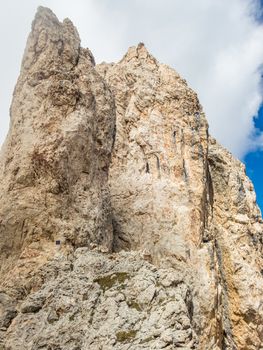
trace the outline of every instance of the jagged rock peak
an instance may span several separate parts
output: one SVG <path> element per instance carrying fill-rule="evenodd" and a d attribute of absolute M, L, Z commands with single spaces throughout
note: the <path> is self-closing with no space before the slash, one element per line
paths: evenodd
<path fill-rule="evenodd" d="M 209 136 L 207 121 L 196 94 L 172 68 L 158 62 L 147 50 L 143 44 L 130 48 L 122 60 L 115 64 L 101 64 L 94 67 L 94 59 L 90 52 L 81 48 L 78 33 L 69 19 L 61 23 L 49 9 L 40 8 L 33 23 L 11 109 L 12 122 L 6 143 L 0 155 L 0 350 L 80 349 L 87 350 L 141 350 L 145 349 L 230 350 L 261 350 L 263 342 L 262 263 L 263 222 L 256 204 L 253 187 L 244 170 L 244 166 Z"/>
<path fill-rule="evenodd" d="M 79 58 L 80 40 L 78 33 L 71 21 L 67 19 L 62 23 L 60 23 L 56 16 L 50 9 L 43 7 L 39 7 L 32 25 L 32 30 L 28 40 L 22 65 L 22 69 L 30 69 L 40 61 L 45 59 L 45 65 L 47 68 L 60 69 L 69 69 L 76 65 Z"/>
<path fill-rule="evenodd" d="M 53 24 L 59 25 L 59 21 L 57 17 L 50 8 L 49 8 L 42 6 L 38 6 L 35 16 L 35 17 L 32 23 L 32 28 L 34 31 L 34 27 L 37 23 L 38 22 L 42 22 L 42 27 L 47 27 Z M 70 21 L 72 23 L 69 19 L 66 20 Z"/>
<path fill-rule="evenodd" d="M 137 61 L 141 62 L 145 61 L 149 63 L 156 64 L 157 66 L 157 61 L 149 52 L 146 47 L 144 43 L 140 43 L 136 46 L 133 46 L 129 48 L 127 52 L 124 56 L 122 60 L 120 61 L 121 63 L 125 61 L 128 62 L 133 61 Z"/>
<path fill-rule="evenodd" d="M 99 244 L 110 250 L 112 243 L 112 233 L 109 201 L 107 180 L 115 126 L 115 106 L 111 92 L 94 68 L 94 61 L 89 50 L 80 48 L 80 40 L 76 29 L 68 19 L 61 24 L 51 10 L 40 7 L 32 24 L 32 29 L 27 42 L 20 74 L 14 93 L 11 109 L 11 124 L 7 139 L 1 153 L 0 192 L 0 253 L 1 269 L 8 270 L 11 266 L 12 257 L 17 256 L 31 244 L 35 244 L 40 248 L 43 241 L 53 242 L 57 239 L 72 246 Z M 16 235 L 17 230 L 22 234 Z"/>

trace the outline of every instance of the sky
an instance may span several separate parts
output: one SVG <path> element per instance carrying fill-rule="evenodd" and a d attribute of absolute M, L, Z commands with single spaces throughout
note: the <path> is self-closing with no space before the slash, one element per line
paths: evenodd
<path fill-rule="evenodd" d="M 263 177 L 263 151 L 259 150 L 255 150 L 257 151 L 250 152 L 245 155 L 244 160 L 244 161 L 246 165 L 247 175 L 249 176 L 253 183 L 256 191 L 257 197 L 257 201 L 261 209 L 261 210 L 263 214 L 263 185 L 262 181 Z M 258 114 L 254 120 L 256 128 L 262 132 L 263 130 L 263 105 L 259 110 Z"/>
<path fill-rule="evenodd" d="M 0 144 L 2 143 L 7 132 L 9 120 L 9 108 L 13 90 L 18 74 L 25 44 L 36 9 L 40 5 L 50 7 L 61 20 L 66 17 L 70 18 L 78 28 L 82 41 L 82 46 L 91 48 L 97 62 L 106 61 L 119 61 L 129 47 L 143 41 L 149 51 L 161 62 L 171 65 L 188 83 L 198 94 L 210 126 L 210 133 L 237 157 L 246 163 L 248 175 L 252 178 L 257 192 L 258 203 L 263 207 L 263 187 L 260 180 L 263 176 L 263 119 L 262 96 L 263 86 L 262 82 L 263 64 L 263 0 L 73 0 L 8 0 L 1 3 L 0 20 L 0 40 L 1 44 L 0 71 Z"/>

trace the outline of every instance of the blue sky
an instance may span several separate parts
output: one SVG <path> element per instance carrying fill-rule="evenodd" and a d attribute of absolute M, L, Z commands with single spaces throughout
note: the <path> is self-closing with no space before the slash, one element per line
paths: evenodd
<path fill-rule="evenodd" d="M 244 157 L 244 161 L 246 165 L 247 174 L 253 182 L 256 192 L 257 198 L 257 202 L 263 214 L 263 150 L 258 149 L 258 150 L 249 153 Z M 263 130 L 263 95 L 262 97 L 262 104 L 259 109 L 258 113 L 254 118 L 254 122 L 256 129 L 262 132 Z M 259 16 L 259 20 L 263 23 L 263 0 L 260 0 L 261 7 L 262 11 Z M 263 76 L 262 78 L 262 86 L 263 84 Z"/>
<path fill-rule="evenodd" d="M 246 165 L 247 173 L 251 180 L 253 181 L 257 196 L 257 201 L 259 206 L 260 206 L 262 213 L 263 211 L 263 151 L 259 150 L 253 152 L 251 152 L 246 155 L 244 159 Z M 258 115 L 254 118 L 254 122 L 257 129 L 263 131 L 263 105 L 259 110 Z"/>

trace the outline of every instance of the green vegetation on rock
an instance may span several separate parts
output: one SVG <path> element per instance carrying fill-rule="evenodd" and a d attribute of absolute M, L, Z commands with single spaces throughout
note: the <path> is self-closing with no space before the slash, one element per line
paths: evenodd
<path fill-rule="evenodd" d="M 135 301 L 128 301 L 127 303 L 129 307 L 137 310 L 138 311 L 142 311 L 142 309 L 140 305 Z"/>
<path fill-rule="evenodd" d="M 100 277 L 94 280 L 94 282 L 98 283 L 103 291 L 104 292 L 109 289 L 113 287 L 116 283 L 117 284 L 123 285 L 124 281 L 130 278 L 129 274 L 125 272 L 117 272 L 110 275 Z"/>
<path fill-rule="evenodd" d="M 129 330 L 127 331 L 120 331 L 116 333 L 116 337 L 118 342 L 124 342 L 128 341 L 136 337 L 137 331 L 135 330 Z"/>

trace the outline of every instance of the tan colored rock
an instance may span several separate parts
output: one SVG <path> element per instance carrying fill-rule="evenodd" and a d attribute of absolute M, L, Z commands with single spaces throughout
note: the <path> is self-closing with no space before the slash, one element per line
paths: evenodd
<path fill-rule="evenodd" d="M 88 246 L 92 243 L 99 244 L 111 250 L 112 237 L 111 212 L 109 202 L 107 179 L 112 146 L 115 121 L 115 110 L 113 98 L 109 90 L 94 68 L 94 60 L 90 51 L 81 48 L 78 33 L 68 18 L 62 24 L 49 9 L 39 8 L 32 26 L 32 31 L 28 39 L 20 74 L 15 90 L 11 110 L 11 124 L 9 133 L 1 153 L 0 184 L 0 254 L 1 270 L 8 268 L 11 258 L 19 256 L 23 249 L 33 244 L 41 248 L 46 240 L 52 240 L 55 249 L 55 240 L 60 240 L 62 244 L 69 244 L 73 246 Z"/>
<path fill-rule="evenodd" d="M 252 183 L 246 175 L 244 165 L 233 157 L 230 153 L 220 146 L 216 141 L 212 139 L 209 148 L 209 160 L 214 192 L 212 224 L 210 230 L 211 238 L 213 239 L 217 258 L 222 292 L 223 326 L 226 336 L 226 343 L 230 348 L 243 350 L 248 349 L 261 349 L 263 342 L 263 280 L 262 276 L 263 268 L 263 244 L 263 225 L 260 211 L 256 203 L 256 197 Z"/>
<path fill-rule="evenodd" d="M 116 104 L 117 131 L 110 173 L 110 180 L 114 226 L 115 249 L 136 249 L 143 250 L 154 264 L 161 266 L 172 266 L 175 271 L 187 271 L 186 278 L 193 294 L 193 326 L 200 335 L 200 344 L 212 349 L 217 343 L 216 333 L 220 331 L 216 316 L 211 316 L 216 306 L 217 282 L 217 271 L 211 268 L 214 258 L 212 242 L 204 246 L 202 242 L 208 229 L 212 198 L 212 188 L 208 165 L 208 126 L 196 94 L 186 84 L 174 70 L 165 65 L 158 63 L 148 52 L 142 43 L 136 47 L 132 47 L 120 62 L 115 65 L 105 66 L 104 64 L 97 66 L 98 71 L 105 76 L 115 96 Z"/>
<path fill-rule="evenodd" d="M 105 77 L 111 87 L 116 99 L 117 123 L 117 132 L 110 174 L 111 193 L 114 213 L 116 239 L 115 244 L 117 249 L 135 249 L 139 248 L 149 250 L 155 262 L 159 262 L 164 257 L 171 256 L 179 260 L 186 261 L 191 249 L 201 243 L 204 228 L 206 224 L 205 212 L 207 201 L 207 123 L 196 95 L 179 76 L 174 70 L 165 65 L 158 63 L 147 51 L 142 43 L 137 47 L 132 47 L 121 61 L 117 64 L 107 68 Z M 96 67 L 103 75 L 104 65 Z"/>
<path fill-rule="evenodd" d="M 207 123 L 197 96 L 174 70 L 160 63 L 150 55 L 143 44 L 130 48 L 120 63 L 95 65 L 90 51 L 81 48 L 77 31 L 69 20 L 60 23 L 49 9 L 40 8 L 33 23 L 12 105 L 10 131 L 0 157 L 0 350 L 41 350 L 45 349 L 86 350 L 189 349 L 200 350 L 262 350 L 262 300 L 263 279 L 262 248 L 262 217 L 256 204 L 253 186 L 245 174 L 244 166 L 209 136 Z M 110 197 L 107 182 L 114 134 L 116 104 L 116 135 L 109 175 Z M 53 241 L 57 239 L 63 243 L 58 246 Z"/>
<path fill-rule="evenodd" d="M 259 349 L 262 342 L 262 263 L 260 259 L 262 252 L 262 222 L 255 198 L 253 187 L 244 172 L 244 166 L 213 141 L 209 144 L 207 125 L 205 118 L 195 93 L 190 89 L 174 70 L 156 61 L 147 51 L 143 44 L 129 49 L 123 60 L 114 65 L 100 64 L 97 69 L 110 85 L 115 96 L 117 116 L 117 133 L 110 173 L 110 181 L 114 221 L 115 249 L 134 249 L 143 250 L 149 260 L 160 266 L 172 265 L 175 271 L 182 270 L 187 271 L 186 280 L 193 294 L 193 327 L 199 336 L 199 349 Z"/>

